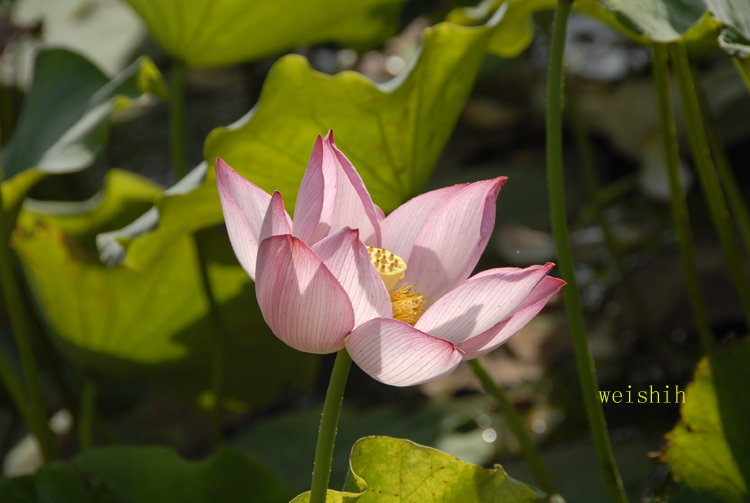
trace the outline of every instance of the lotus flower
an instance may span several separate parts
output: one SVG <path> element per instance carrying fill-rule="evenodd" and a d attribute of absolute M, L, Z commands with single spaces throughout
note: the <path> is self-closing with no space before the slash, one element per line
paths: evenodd
<path fill-rule="evenodd" d="M 269 195 L 217 158 L 216 167 L 218 189 L 230 239 L 240 264 L 256 284 L 257 299 L 265 320 L 275 335 L 291 347 L 310 353 L 331 353 L 346 346 L 353 360 L 373 378 L 396 387 L 423 383 L 451 372 L 460 362 L 492 351 L 521 329 L 566 283 L 547 275 L 554 264 L 525 268 L 497 268 L 469 277 L 489 239 L 495 221 L 495 200 L 506 177 L 438 189 L 412 199 L 387 216 L 373 202 L 355 168 L 335 145 L 332 131 L 324 138 L 318 137 L 298 194 L 293 221 L 286 212 L 280 192 Z"/>

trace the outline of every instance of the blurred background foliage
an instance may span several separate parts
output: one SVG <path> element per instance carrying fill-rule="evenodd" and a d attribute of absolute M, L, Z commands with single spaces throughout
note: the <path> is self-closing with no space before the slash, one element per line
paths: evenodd
<path fill-rule="evenodd" d="M 3 231 L 14 251 L 40 367 L 46 406 L 64 463 L 48 465 L 32 476 L 0 481 L 1 501 L 45 501 L 41 495 L 77 501 L 242 501 L 241 494 L 255 492 L 258 501 L 285 501 L 308 488 L 321 402 L 333 359 L 292 351 L 273 336 L 262 320 L 251 282 L 234 258 L 222 221 L 213 167 L 217 155 L 266 191 L 280 190 L 291 205 L 316 136 L 334 128 L 338 145 L 358 169 L 376 203 L 387 212 L 425 190 L 504 175 L 510 179 L 498 198 L 498 222 L 479 269 L 554 261 L 545 171 L 544 91 L 553 0 L 410 1 L 244 2 L 236 0 L 0 0 L 0 141 L 5 174 L 2 211 L 16 226 Z M 750 6 L 738 0 L 578 0 L 569 24 L 566 55 L 568 123 L 565 133 L 568 216 L 589 336 L 602 390 L 689 389 L 681 418 L 677 403 L 604 405 L 618 463 L 631 501 L 745 501 L 749 496 L 747 357 L 746 322 L 687 148 L 685 123 L 678 112 L 682 180 L 689 206 L 697 268 L 713 333 L 721 348 L 703 360 L 669 209 L 670 198 L 650 67 L 652 42 L 686 44 L 710 125 L 720 141 L 712 146 L 731 169 L 741 201 L 749 196 L 750 113 Z M 331 485 L 358 494 L 368 485 L 386 487 L 384 452 L 439 463 L 443 454 L 384 439 L 359 440 L 375 446 L 372 467 L 348 453 L 357 440 L 370 434 L 407 438 L 487 468 L 499 461 L 512 478 L 535 484 L 507 423 L 466 366 L 451 375 L 412 389 L 388 388 L 354 369 L 348 385 Z M 606 499 L 590 441 L 564 315 L 559 299 L 485 361 L 491 374 L 509 392 L 559 491 L 568 501 L 597 502 Z M 40 462 L 12 400 L 0 396 L 0 448 L 5 476 L 28 473 Z M 209 456 L 215 324 L 200 265 L 212 290 L 224 346 L 223 447 Z M 179 73 L 184 71 L 186 177 L 180 180 L 171 167 L 168 98 Z M 539 499 L 529 488 L 490 470 L 477 471 L 465 463 L 456 468 L 455 487 L 489 487 L 520 502 Z M 92 444 L 169 445 L 186 460 L 163 448 L 105 447 L 79 452 L 84 389 L 96 382 Z M 17 370 L 20 366 L 4 302 L 0 312 L 0 347 Z M 162 479 L 147 476 L 158 464 Z"/>

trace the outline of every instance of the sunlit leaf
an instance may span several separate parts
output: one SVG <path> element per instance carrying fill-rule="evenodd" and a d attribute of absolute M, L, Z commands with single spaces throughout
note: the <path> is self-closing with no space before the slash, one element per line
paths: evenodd
<path fill-rule="evenodd" d="M 303 2 L 275 1 L 211 0 L 127 0 L 146 23 L 152 34 L 168 53 L 192 66 L 223 66 L 273 55 L 298 46 L 330 42 L 358 45 L 370 45 L 393 35 L 397 25 L 400 0 L 307 0 Z"/>
<path fill-rule="evenodd" d="M 704 357 L 697 366 L 693 383 L 689 385 L 681 405 L 681 422 L 666 436 L 668 443 L 661 459 L 669 464 L 676 479 L 697 493 L 708 493 L 726 502 L 745 502 L 750 498 L 750 436 L 747 429 L 750 424 L 750 388 L 746 385 L 750 380 L 750 338 L 717 351 L 710 357 Z"/>
<path fill-rule="evenodd" d="M 94 208 L 77 214 L 65 203 L 28 205 L 20 214 L 13 244 L 21 260 L 34 297 L 58 347 L 71 364 L 96 376 L 111 378 L 151 378 L 169 384 L 185 395 L 199 394 L 209 389 L 213 329 L 208 320 L 208 305 L 201 286 L 195 244 L 191 235 L 183 235 L 165 248 L 149 273 L 133 271 L 121 266 L 110 268 L 99 261 L 94 244 L 96 234 L 122 225 L 150 207 L 160 188 L 136 175 L 113 169 L 108 175 L 104 193 Z M 316 369 L 316 358 L 287 347 L 272 335 L 264 323 L 255 298 L 253 284 L 237 263 L 225 234 L 217 231 L 208 242 L 208 272 L 226 332 L 228 395 L 256 406 L 271 400 L 279 387 L 289 385 L 308 386 Z"/>
<path fill-rule="evenodd" d="M 329 490 L 327 501 L 359 503 L 390 501 L 421 503 L 427 501 L 433 501 L 469 503 L 501 502 L 505 503 L 538 502 L 544 499 L 528 486 L 509 477 L 499 464 L 493 469 L 487 469 L 461 461 L 436 449 L 419 445 L 410 441 L 385 437 L 366 437 L 355 443 L 350 455 L 350 469 L 343 493 Z M 293 503 L 309 502 L 309 492 L 294 498 Z"/>
<path fill-rule="evenodd" d="M 289 492 L 268 469 L 251 457 L 229 448 L 220 448 L 208 459 L 198 462 L 186 461 L 169 449 L 158 447 L 111 447 L 87 450 L 68 463 L 56 462 L 41 468 L 34 476 L 0 480 L 0 501 L 23 503 L 69 502 L 84 503 L 244 503 L 250 501 L 261 503 L 286 503 L 291 496 Z"/>
<path fill-rule="evenodd" d="M 34 169 L 29 169 L 24 172 L 19 174 L 8 180 L 3 181 L 0 185 L 0 190 L 2 190 L 2 200 L 3 206 L 2 211 L 9 216 L 7 221 L 14 221 L 21 204 L 31 188 L 47 176 L 44 172 Z"/>
<path fill-rule="evenodd" d="M 34 81 L 30 91 L 24 100 L 20 116 L 13 135 L 2 153 L 5 176 L 9 178 L 30 168 L 34 168 L 49 173 L 66 173 L 82 169 L 91 165 L 104 144 L 108 119 L 113 109 L 126 105 L 128 101 L 147 93 L 166 96 L 166 87 L 158 70 L 150 59 L 143 57 L 110 81 L 98 68 L 80 55 L 62 49 L 42 50 L 35 60 Z"/>
<path fill-rule="evenodd" d="M 304 58 L 294 55 L 284 57 L 270 70 L 257 106 L 235 125 L 214 130 L 205 142 L 205 157 L 210 167 L 205 182 L 195 191 L 180 195 L 161 197 L 158 203 L 158 226 L 155 231 L 132 239 L 124 263 L 135 270 L 147 267 L 161 254 L 161 248 L 183 233 L 223 221 L 213 166 L 218 155 L 244 176 L 268 192 L 280 190 L 290 212 L 317 136 L 334 128 L 337 144 L 357 168 L 375 202 L 388 212 L 418 193 L 429 177 L 451 133 L 475 80 L 495 19 L 488 25 L 469 28 L 443 23 L 426 30 L 422 50 L 414 66 L 389 83 L 379 86 L 357 72 L 344 72 L 332 77 L 312 70 Z"/>

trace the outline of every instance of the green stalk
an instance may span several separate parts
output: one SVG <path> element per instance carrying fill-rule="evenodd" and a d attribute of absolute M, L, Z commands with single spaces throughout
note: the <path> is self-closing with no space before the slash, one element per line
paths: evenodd
<path fill-rule="evenodd" d="M 741 78 L 750 93 L 750 57 L 745 58 L 741 58 L 737 56 L 733 56 L 732 59 L 733 63 Z"/>
<path fill-rule="evenodd" d="M 19 413 L 27 423 L 30 423 L 31 419 L 22 385 L 10 362 L 4 353 L 0 352 L 0 380 L 10 396 Z"/>
<path fill-rule="evenodd" d="M 575 94 L 567 88 L 565 94 L 569 120 L 583 170 L 584 185 L 597 222 L 602 231 L 605 245 L 614 262 L 616 270 L 619 274 L 629 301 L 634 310 L 641 333 L 647 335 L 651 335 L 650 325 L 647 312 L 636 289 L 627 272 L 622 251 L 604 214 L 603 207 L 600 196 L 592 146 L 587 128 L 580 112 Z"/>
<path fill-rule="evenodd" d="M 543 464 L 539 454 L 531 439 L 527 435 L 517 411 L 508 398 L 503 389 L 496 384 L 486 370 L 480 357 L 469 361 L 471 368 L 483 384 L 486 391 L 495 398 L 501 410 L 513 433 L 521 446 L 527 461 L 541 489 L 550 496 L 557 493 Z"/>
<path fill-rule="evenodd" d="M 14 274 L 9 243 L 5 240 L 14 224 L 9 221 L 3 208 L 2 191 L 0 189 L 0 236 L 4 236 L 0 245 L 0 281 L 16 343 L 23 369 L 26 391 L 26 395 L 21 392 L 17 381 L 11 375 L 15 376 L 6 358 L 0 358 L 0 369 L 5 384 L 10 386 L 9 391 L 14 400 L 19 400 L 22 395 L 29 399 L 16 402 L 27 423 L 28 428 L 37 439 L 45 462 L 50 462 L 57 459 L 54 437 L 48 426 L 48 420 L 42 390 L 37 371 L 30 330 L 29 315 L 23 303 L 20 289 Z M 4 179 L 4 172 L 0 163 L 0 185 Z"/>
<path fill-rule="evenodd" d="M 685 119 L 691 151 L 713 222 L 743 308 L 745 312 L 747 323 L 750 327 L 750 283 L 743 267 L 732 227 L 730 216 L 708 145 L 693 77 L 684 43 L 675 42 L 668 45 L 672 60 Z"/>
<path fill-rule="evenodd" d="M 734 218 L 738 231 L 746 253 L 750 253 L 750 215 L 728 159 L 725 146 L 717 131 L 709 110 L 704 90 L 697 79 L 696 72 L 692 71 L 696 91 L 699 97 L 700 110 L 710 151 L 713 153 L 713 157 L 722 188 L 726 191 L 728 205 Z"/>
<path fill-rule="evenodd" d="M 209 315 L 210 321 L 213 326 L 212 343 L 213 354 L 212 371 L 212 390 L 214 398 L 212 413 L 212 440 L 214 447 L 218 446 L 222 443 L 223 431 L 223 409 L 222 409 L 225 367 L 225 336 L 218 305 L 214 296 L 207 268 L 208 261 L 207 252 L 207 243 L 209 236 L 204 230 L 195 234 L 195 240 L 198 253 L 198 262 L 203 290 L 209 306 Z"/>
<path fill-rule="evenodd" d="M 186 67 L 185 63 L 174 58 L 170 76 L 169 112 L 170 128 L 170 158 L 173 170 L 178 180 L 185 176 L 186 172 L 185 135 L 185 89 Z"/>
<path fill-rule="evenodd" d="M 653 76 L 659 112 L 659 120 L 671 196 L 672 215 L 680 249 L 684 272 L 693 313 L 705 355 L 709 354 L 713 346 L 714 337 L 711 328 L 709 319 L 702 296 L 692 243 L 692 236 L 687 203 L 680 177 L 679 162 L 679 152 L 669 79 L 668 54 L 666 47 L 662 44 L 653 44 Z"/>
<path fill-rule="evenodd" d="M 80 410 L 78 420 L 78 434 L 79 446 L 81 451 L 87 450 L 93 447 L 93 426 L 95 414 L 96 382 L 91 379 L 86 379 L 83 386 L 81 398 Z"/>
<path fill-rule="evenodd" d="M 326 499 L 331 468 L 335 440 L 345 387 L 352 361 L 345 347 L 337 353 L 330 380 L 322 413 L 315 457 L 311 488 L 310 503 L 325 503 Z"/>
<path fill-rule="evenodd" d="M 598 385 L 593 361 L 587 339 L 576 279 L 568 229 L 564 182 L 562 133 L 563 119 L 564 74 L 563 70 L 567 20 L 573 4 L 573 0 L 560 0 L 556 9 L 551 40 L 550 66 L 548 76 L 547 125 L 547 170 L 551 218 L 558 260 L 562 277 L 568 284 L 563 290 L 567 315 L 573 342 L 578 372 L 581 382 L 582 394 L 601 473 L 611 501 L 615 503 L 625 503 L 627 500 L 609 439 L 602 407 L 599 401 Z"/>

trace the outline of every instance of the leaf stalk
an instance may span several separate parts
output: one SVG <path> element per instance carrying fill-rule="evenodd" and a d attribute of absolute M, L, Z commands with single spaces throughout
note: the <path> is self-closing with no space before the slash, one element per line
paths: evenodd
<path fill-rule="evenodd" d="M 487 393 L 494 397 L 514 435 L 520 444 L 527 462 L 535 478 L 541 489 L 551 496 L 557 493 L 545 468 L 538 451 L 528 435 L 515 408 L 502 388 L 496 384 L 485 368 L 481 358 L 476 358 L 468 362 L 475 374 L 481 381 Z"/>
<path fill-rule="evenodd" d="M 25 420 L 29 429 L 38 441 L 44 462 L 50 462 L 57 459 L 54 435 L 49 429 L 45 403 L 33 351 L 30 322 L 30 314 L 27 310 L 22 298 L 22 294 L 14 273 L 9 242 L 7 241 L 14 224 L 8 217 L 3 207 L 2 190 L 0 190 L 0 234 L 3 238 L 0 244 L 0 281 L 23 370 L 26 392 L 24 393 L 17 377 L 5 355 L 0 356 L 0 376 Z M 0 187 L 4 179 L 4 171 L 0 160 Z"/>
<path fill-rule="evenodd" d="M 564 74 L 563 69 L 567 22 L 573 4 L 573 0 L 560 0 L 556 8 L 552 32 L 548 84 L 546 128 L 547 138 L 547 171 L 551 218 L 558 260 L 562 278 L 568 283 L 563 292 L 585 407 L 601 473 L 611 501 L 615 503 L 626 503 L 627 499 L 613 453 L 606 427 L 606 423 L 599 397 L 594 363 L 588 343 L 576 279 L 568 226 L 564 184 L 562 128 L 563 122 Z"/>
<path fill-rule="evenodd" d="M 750 326 L 750 283 L 746 272 L 743 267 L 739 251 L 731 224 L 730 215 L 709 147 L 700 109 L 699 99 L 684 42 L 673 42 L 668 45 L 669 55 L 672 60 L 681 103 L 685 119 L 691 152 L 713 223 L 726 259 L 730 273 L 745 313 L 747 325 Z"/>
<path fill-rule="evenodd" d="M 679 150 L 672 106 L 671 90 L 669 81 L 668 54 L 665 44 L 653 44 L 653 77 L 659 113 L 659 121 L 671 196 L 672 216 L 680 250 L 684 273 L 694 317 L 704 351 L 707 355 L 712 350 L 714 338 L 702 296 L 695 258 L 692 235 L 686 198 L 680 177 L 679 160 Z"/>

